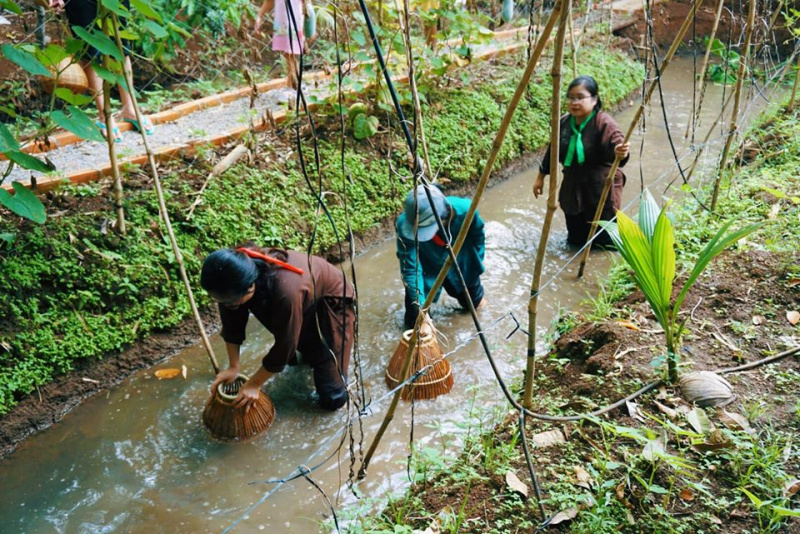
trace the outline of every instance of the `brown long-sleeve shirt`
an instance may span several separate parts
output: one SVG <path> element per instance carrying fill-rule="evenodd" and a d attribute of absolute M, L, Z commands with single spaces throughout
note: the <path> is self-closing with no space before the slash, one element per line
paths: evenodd
<path fill-rule="evenodd" d="M 559 194 L 559 203 L 564 212 L 569 215 L 587 213 L 593 215 L 598 203 L 607 177 L 615 159 L 614 147 L 624 141 L 624 135 L 615 121 L 609 114 L 599 111 L 582 132 L 585 160 L 584 164 L 579 165 L 575 155 L 572 165 L 564 168 L 562 184 Z M 620 209 L 622 189 L 625 182 L 625 176 L 621 170 L 617 169 L 612 190 L 606 203 L 607 209 Z M 569 122 L 571 116 L 567 113 L 560 121 L 560 139 L 559 162 L 564 163 L 572 132 Z M 550 147 L 549 145 L 540 166 L 540 173 L 550 174 Z M 628 162 L 629 156 L 620 162 L 620 168 Z"/>
<path fill-rule="evenodd" d="M 319 333 L 315 316 L 321 299 L 332 298 L 354 299 L 353 286 L 346 280 L 342 272 L 322 258 L 288 250 L 288 263 L 305 271 L 302 275 L 283 268 L 278 267 L 270 289 L 257 281 L 254 295 L 248 302 L 236 309 L 231 309 L 224 306 L 219 307 L 222 325 L 221 337 L 228 343 L 241 345 L 245 339 L 247 322 L 250 312 L 275 336 L 275 343 L 262 361 L 263 368 L 272 373 L 279 373 L 295 355 L 296 350 L 303 352 L 304 346 L 315 347 L 319 345 Z M 264 253 L 269 254 L 269 249 L 262 249 Z"/>

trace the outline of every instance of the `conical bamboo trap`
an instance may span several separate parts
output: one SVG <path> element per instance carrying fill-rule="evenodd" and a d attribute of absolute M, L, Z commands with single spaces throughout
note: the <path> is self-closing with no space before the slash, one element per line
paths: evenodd
<path fill-rule="evenodd" d="M 82 67 L 71 57 L 66 57 L 59 62 L 57 66 L 52 66 L 48 68 L 52 73 L 52 78 L 41 77 L 40 81 L 43 87 L 48 93 L 52 93 L 56 88 L 63 87 L 68 89 L 74 93 L 79 94 L 83 93 L 88 90 L 89 86 L 88 79 Z"/>
<path fill-rule="evenodd" d="M 246 412 L 244 408 L 236 408 L 231 405 L 237 396 L 240 389 L 249 378 L 240 374 L 233 383 L 220 383 L 216 390 L 207 401 L 202 416 L 203 422 L 214 437 L 223 440 L 245 440 L 253 437 L 267 429 L 275 419 L 275 408 L 270 399 L 260 390 L 258 401 Z"/>
<path fill-rule="evenodd" d="M 454 384 L 450 363 L 444 357 L 436 337 L 433 333 L 421 334 L 415 347 L 408 375 L 402 376 L 403 367 L 413 330 L 408 330 L 403 333 L 402 338 L 390 360 L 385 376 L 385 380 L 389 388 L 393 388 L 424 367 L 431 365 L 427 372 L 412 383 L 407 385 L 402 389 L 401 396 L 403 400 L 418 400 L 431 399 L 449 392 Z"/>

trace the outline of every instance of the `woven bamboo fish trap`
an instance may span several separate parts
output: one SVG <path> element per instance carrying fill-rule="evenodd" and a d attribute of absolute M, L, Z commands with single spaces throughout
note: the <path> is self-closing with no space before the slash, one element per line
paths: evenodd
<path fill-rule="evenodd" d="M 431 399 L 449 392 L 454 384 L 450 363 L 444 357 L 436 337 L 432 332 L 421 335 L 416 345 L 408 375 L 402 376 L 403 366 L 413 330 L 408 330 L 403 333 L 402 338 L 389 363 L 385 376 L 385 380 L 389 388 L 393 388 L 424 367 L 431 365 L 429 369 L 414 382 L 405 386 L 401 392 L 401 399 L 406 400 L 418 400 Z"/>
<path fill-rule="evenodd" d="M 71 57 L 66 57 L 56 65 L 48 68 L 52 73 L 53 78 L 40 77 L 40 81 L 43 87 L 48 93 L 52 93 L 56 88 L 64 87 L 75 93 L 81 94 L 88 90 L 89 86 L 87 77 L 82 67 Z"/>
<path fill-rule="evenodd" d="M 236 408 L 231 405 L 237 396 L 240 389 L 247 380 L 247 376 L 239 375 L 234 382 L 219 384 L 216 390 L 207 401 L 202 416 L 203 422 L 214 437 L 223 440 L 244 440 L 254 437 L 268 428 L 275 419 L 275 409 L 273 403 L 263 392 L 259 390 L 259 400 L 245 413 L 245 408 Z"/>

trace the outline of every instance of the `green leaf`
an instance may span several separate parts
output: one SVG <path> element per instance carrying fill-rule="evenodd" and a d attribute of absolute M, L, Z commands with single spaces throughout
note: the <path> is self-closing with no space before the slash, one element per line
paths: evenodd
<path fill-rule="evenodd" d="M 652 261 L 652 255 L 651 246 L 647 238 L 635 222 L 622 212 L 617 211 L 617 225 L 625 251 L 623 257 L 633 270 L 635 280 L 649 302 L 654 313 L 664 329 L 668 328 L 666 314 L 669 301 L 664 302 L 661 296 L 660 287 Z"/>
<path fill-rule="evenodd" d="M 53 78 L 53 73 L 46 68 L 34 55 L 24 50 L 18 49 L 9 44 L 3 44 L 2 49 L 3 54 L 8 59 L 22 68 L 31 74 L 37 76 L 43 76 L 49 78 Z"/>
<path fill-rule="evenodd" d="M 37 158 L 25 153 L 17 151 L 8 151 L 6 154 L 9 159 L 24 169 L 32 170 L 42 172 L 52 172 L 55 168 L 45 162 L 42 161 Z"/>
<path fill-rule="evenodd" d="M 148 0 L 131 0 L 131 4 L 134 9 L 146 17 L 158 21 L 162 21 L 161 17 L 153 8 Z"/>
<path fill-rule="evenodd" d="M 711 430 L 711 423 L 705 411 L 701 408 L 696 407 L 686 415 L 687 420 L 696 432 L 703 435 L 707 435 Z"/>
<path fill-rule="evenodd" d="M 76 94 L 67 88 L 59 87 L 54 92 L 56 96 L 70 104 L 78 106 L 84 106 L 92 102 L 93 98 L 88 95 Z"/>
<path fill-rule="evenodd" d="M 117 0 L 101 0 L 102 5 L 111 11 L 120 16 L 126 18 L 130 18 L 130 13 L 126 7 Z"/>
<path fill-rule="evenodd" d="M 11 133 L 4 124 L 0 123 L 0 152 L 5 153 L 11 151 L 19 151 L 20 145 Z"/>
<path fill-rule="evenodd" d="M 660 291 L 660 300 L 668 309 L 671 298 L 673 281 L 675 276 L 676 264 L 674 245 L 674 233 L 669 219 L 666 214 L 666 210 L 662 210 L 656 222 L 652 240 L 653 263 L 656 279 L 659 285 Z"/>
<path fill-rule="evenodd" d="M 53 112 L 51 116 L 56 124 L 84 139 L 92 140 L 101 143 L 105 143 L 106 141 L 99 129 L 91 119 L 81 110 L 74 106 L 68 106 L 70 116 L 59 110 Z"/>
<path fill-rule="evenodd" d="M 43 224 L 46 220 L 46 214 L 44 206 L 40 200 L 27 188 L 22 184 L 16 181 L 11 184 L 15 192 L 14 196 L 4 189 L 0 189 L 0 202 L 14 213 L 38 223 Z"/>
<path fill-rule="evenodd" d="M 362 113 L 355 116 L 353 123 L 354 137 L 360 141 L 377 133 L 379 122 L 378 118 L 374 116 L 368 116 Z"/>
<path fill-rule="evenodd" d="M 115 58 L 122 62 L 124 59 L 120 51 L 114 42 L 106 35 L 96 31 L 90 32 L 84 28 L 79 26 L 73 26 L 72 29 L 74 34 L 79 37 L 102 53 Z"/>
<path fill-rule="evenodd" d="M 776 515 L 783 517 L 787 516 L 792 517 L 800 517 L 800 510 L 789 509 L 784 507 L 778 506 L 773 506 L 772 509 Z"/>
<path fill-rule="evenodd" d="M 42 64 L 47 67 L 56 66 L 63 60 L 70 56 L 69 54 L 63 46 L 53 44 L 49 44 L 45 49 L 37 49 L 35 55 L 37 59 L 39 59 Z M 52 71 L 50 71 L 52 76 Z"/>
<path fill-rule="evenodd" d="M 22 14 L 22 10 L 16 3 L 11 0 L 0 0 L 0 9 L 5 9 L 13 13 L 20 15 Z"/>
<path fill-rule="evenodd" d="M 192 36 L 187 30 L 177 24 L 167 20 L 167 25 L 169 29 L 182 35 L 187 38 L 191 38 Z"/>
<path fill-rule="evenodd" d="M 661 211 L 657 203 L 648 189 L 645 189 L 640 198 L 638 224 L 651 243 L 657 220 Z"/>
<path fill-rule="evenodd" d="M 740 488 L 740 489 L 752 502 L 756 507 L 757 509 L 762 507 L 763 503 L 762 500 L 757 497 L 752 493 L 746 489 L 744 488 Z"/>
<path fill-rule="evenodd" d="M 16 236 L 16 234 L 12 233 L 0 233 L 0 241 L 3 241 L 10 245 L 11 244 L 12 244 Z"/>
<path fill-rule="evenodd" d="M 119 85 L 121 86 L 130 92 L 126 81 L 123 74 L 120 71 L 107 69 L 101 66 L 93 64 L 92 68 L 99 77 L 113 85 Z M 112 69 L 116 69 L 116 67 L 121 67 L 121 65 L 116 64 L 114 65 L 110 65 Z"/>
<path fill-rule="evenodd" d="M 142 25 L 157 39 L 163 39 L 169 36 L 167 31 L 159 24 L 153 21 L 149 20 L 145 20 Z"/>
<path fill-rule="evenodd" d="M 753 232 L 759 229 L 764 223 L 758 223 L 749 225 L 724 237 L 722 236 L 732 224 L 733 220 L 724 224 L 699 255 L 696 263 L 675 302 L 672 314 L 676 316 L 688 292 L 710 262 L 726 248 L 733 243 Z"/>

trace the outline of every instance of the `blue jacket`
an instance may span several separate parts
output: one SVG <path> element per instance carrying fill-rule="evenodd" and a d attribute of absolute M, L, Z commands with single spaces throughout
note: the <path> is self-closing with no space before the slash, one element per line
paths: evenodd
<path fill-rule="evenodd" d="M 396 252 L 399 260 L 401 273 L 407 297 L 413 302 L 418 301 L 421 305 L 425 300 L 438 274 L 448 257 L 447 249 L 443 246 L 435 243 L 435 239 L 419 243 L 419 259 L 414 241 L 405 239 L 397 232 Z M 468 285 L 485 271 L 483 263 L 485 252 L 485 241 L 484 222 L 476 212 L 462 248 L 457 258 L 457 262 Z M 471 202 L 471 200 L 457 197 L 446 197 L 453 215 L 442 221 L 447 228 L 449 223 L 449 241 L 453 244 L 462 227 Z M 451 267 L 446 279 L 455 287 L 461 287 L 456 271 Z M 402 225 L 405 219 L 405 214 L 401 214 L 396 223 L 396 229 Z M 441 287 L 435 296 L 434 302 L 438 300 L 441 292 Z M 438 238 L 442 238 L 441 234 L 437 233 Z"/>

